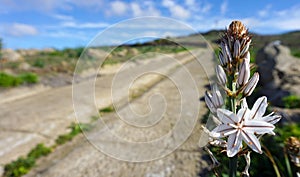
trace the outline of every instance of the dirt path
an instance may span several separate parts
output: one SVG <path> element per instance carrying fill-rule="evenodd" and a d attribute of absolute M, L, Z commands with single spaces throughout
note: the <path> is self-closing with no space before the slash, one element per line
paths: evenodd
<path fill-rule="evenodd" d="M 160 82 L 155 85 L 143 95 L 129 104 L 120 106 L 115 113 L 107 114 L 96 122 L 93 130 L 89 132 L 85 132 L 85 136 L 79 136 L 73 141 L 59 148 L 53 153 L 39 162 L 39 167 L 34 169 L 31 173 L 25 176 L 44 176 L 42 177 L 63 176 L 77 177 L 82 176 L 123 176 L 167 177 L 175 176 L 182 177 L 197 176 L 201 171 L 207 167 L 207 163 L 202 159 L 202 152 L 198 147 L 198 143 L 201 133 L 200 123 L 199 119 L 207 112 L 204 103 L 197 100 L 204 94 L 205 86 L 208 82 L 207 76 L 197 61 L 194 60 L 179 68 Z M 207 70 L 213 66 L 211 53 L 199 53 L 202 66 Z M 212 72 L 208 73 L 210 77 Z"/>
<path fill-rule="evenodd" d="M 2 165 L 28 153 L 36 144 L 42 142 L 48 145 L 53 143 L 57 136 L 66 132 L 67 131 L 66 127 L 75 120 L 72 98 L 72 87 L 70 86 L 69 86 L 47 90 L 38 94 L 11 101 L 8 101 L 0 104 L 0 164 Z M 131 67 L 119 72 L 121 77 L 119 84 L 127 84 L 130 80 L 132 76 L 132 73 L 138 73 L 143 71 L 147 68 L 162 73 L 166 73 L 177 67 L 178 63 L 171 62 L 170 60 L 165 60 L 166 56 L 160 56 L 160 57 L 142 62 L 136 63 Z M 95 89 L 99 90 L 96 101 L 97 108 L 105 107 L 111 104 L 112 101 L 110 95 L 112 89 L 108 86 L 112 84 L 113 75 L 104 75 L 106 76 L 96 78 Z M 94 115 L 93 109 L 84 104 L 90 99 L 90 90 L 89 86 L 94 83 L 93 79 L 77 84 L 77 85 L 81 92 L 78 102 L 82 104 L 81 112 L 76 112 L 84 118 L 78 121 L 90 121 L 90 117 Z M 160 80 L 161 78 L 156 75 L 151 75 L 144 78 L 148 82 L 143 82 L 135 84 L 135 90 L 141 90 L 154 84 Z M 179 54 L 175 55 L 175 59 L 184 63 L 189 61 L 192 59 L 191 55 L 184 54 Z M 124 92 L 124 90 L 120 89 L 117 94 L 120 100 L 128 98 L 128 92 Z M 205 51 L 203 50 L 199 50 L 194 53 L 200 55 Z"/>

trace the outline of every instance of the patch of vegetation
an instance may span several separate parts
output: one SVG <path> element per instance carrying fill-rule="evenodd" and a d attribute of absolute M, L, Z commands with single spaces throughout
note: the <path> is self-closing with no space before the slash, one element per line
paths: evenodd
<path fill-rule="evenodd" d="M 159 53 L 177 53 L 185 51 L 188 51 L 188 49 L 178 45 L 174 43 L 172 44 L 165 44 L 162 42 L 153 42 L 153 44 L 151 43 L 147 44 L 143 44 L 129 45 L 119 46 L 115 48 L 101 48 L 107 51 L 112 50 L 111 54 L 110 52 L 110 57 L 104 61 L 103 65 L 121 63 L 119 62 L 124 62 L 129 60 L 136 59 L 135 57 L 139 54 L 141 55 L 137 59 L 141 59 L 153 57 Z"/>
<path fill-rule="evenodd" d="M 295 57 L 300 58 L 300 50 L 298 49 L 292 49 L 291 51 L 291 55 L 293 55 Z"/>
<path fill-rule="evenodd" d="M 37 146 L 28 153 L 26 157 L 21 157 L 14 161 L 4 166 L 4 176 L 7 177 L 18 177 L 28 173 L 31 168 L 34 167 L 35 164 L 37 159 L 43 156 L 47 156 L 52 150 L 51 148 L 47 147 L 43 144 L 38 144 Z"/>
<path fill-rule="evenodd" d="M 45 66 L 45 60 L 40 58 L 37 58 L 32 65 L 32 66 L 40 68 L 44 68 Z"/>
<path fill-rule="evenodd" d="M 32 73 L 23 73 L 25 74 L 21 74 L 18 76 L 22 81 L 22 83 L 31 84 L 37 83 L 39 80 L 38 76 L 36 75 L 38 74 Z"/>
<path fill-rule="evenodd" d="M 69 133 L 61 135 L 55 140 L 56 144 L 59 145 L 65 144 L 66 142 L 71 141 L 74 137 L 80 133 L 82 132 L 80 131 L 88 131 L 91 127 L 91 125 L 89 124 L 85 124 L 81 123 L 79 124 L 73 123 L 68 127 L 72 130 Z"/>
<path fill-rule="evenodd" d="M 20 85 L 22 82 L 22 80 L 18 77 L 8 74 L 1 72 L 0 75 L 0 86 L 3 87 L 12 87 Z"/>
<path fill-rule="evenodd" d="M 300 108 L 300 97 L 296 95 L 290 95 L 288 96 L 287 96 L 282 99 L 284 103 L 285 108 L 289 108 L 291 109 L 296 108 Z"/>
<path fill-rule="evenodd" d="M 36 74 L 32 73 L 24 73 L 17 76 L 12 75 L 2 72 L 0 72 L 0 87 L 13 87 L 18 86 L 22 84 L 32 84 L 37 83 L 39 78 L 38 77 Z"/>
<path fill-rule="evenodd" d="M 110 106 L 103 108 L 98 111 L 101 113 L 108 113 L 116 111 L 115 110 L 113 106 Z"/>

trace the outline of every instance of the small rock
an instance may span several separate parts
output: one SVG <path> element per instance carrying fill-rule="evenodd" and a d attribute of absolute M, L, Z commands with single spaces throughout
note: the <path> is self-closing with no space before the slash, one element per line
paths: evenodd
<path fill-rule="evenodd" d="M 20 64 L 18 68 L 21 70 L 25 70 L 26 71 L 30 69 L 31 68 L 30 64 L 26 63 L 28 62 L 24 62 Z"/>

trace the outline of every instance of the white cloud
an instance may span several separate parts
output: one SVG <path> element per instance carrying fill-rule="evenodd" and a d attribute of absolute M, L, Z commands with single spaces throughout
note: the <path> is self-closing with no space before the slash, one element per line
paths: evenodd
<path fill-rule="evenodd" d="M 168 9 L 171 14 L 171 16 L 177 18 L 182 19 L 186 19 L 190 17 L 190 12 L 182 6 L 181 6 L 177 4 L 173 1 L 169 0 L 163 0 L 162 5 L 167 8 L 168 8 Z"/>
<path fill-rule="evenodd" d="M 68 21 L 72 21 L 75 19 L 71 16 L 59 14 L 53 14 L 52 17 L 53 17 L 60 20 Z"/>
<path fill-rule="evenodd" d="M 228 4 L 226 0 L 224 1 L 223 1 L 222 5 L 221 3 L 220 11 L 223 16 L 227 11 L 228 9 Z"/>
<path fill-rule="evenodd" d="M 79 28 L 77 29 L 82 28 L 80 29 L 85 28 L 104 28 L 109 26 L 109 24 L 107 23 L 97 23 L 91 22 L 81 23 L 69 22 L 65 22 L 61 24 L 62 27 L 73 28 Z"/>
<path fill-rule="evenodd" d="M 131 3 L 131 8 L 133 12 L 133 15 L 136 16 L 140 16 L 144 13 L 143 12 L 140 7 L 138 3 Z"/>
<path fill-rule="evenodd" d="M 212 6 L 211 4 L 205 4 L 200 10 L 201 13 L 207 13 L 211 10 Z"/>
<path fill-rule="evenodd" d="M 127 8 L 127 4 L 121 1 L 114 1 L 110 4 L 111 6 L 111 8 L 109 14 L 116 15 L 124 15 L 126 13 L 128 6 Z"/>
<path fill-rule="evenodd" d="M 153 2 L 151 1 L 144 1 L 144 3 L 139 4 L 135 3 L 133 4 L 137 4 L 140 8 L 141 12 L 139 15 L 136 16 L 160 16 L 160 11 L 157 9 L 156 8 Z M 133 8 L 132 11 L 133 9 L 133 14 L 135 14 Z"/>
<path fill-rule="evenodd" d="M 6 34 L 17 37 L 24 36 L 36 35 L 38 34 L 38 30 L 33 26 L 26 24 L 18 23 L 14 23 L 10 25 L 6 25 L 4 28 L 4 33 L 8 33 Z"/>
<path fill-rule="evenodd" d="M 185 9 L 182 7 L 178 5 L 177 5 L 173 7 L 171 11 L 171 12 L 174 17 L 177 17 L 181 19 L 186 19 L 190 17 L 190 12 Z"/>
<path fill-rule="evenodd" d="M 195 4 L 195 0 L 185 0 L 185 4 L 188 6 L 194 6 Z"/>
<path fill-rule="evenodd" d="M 85 33 L 78 31 L 80 32 L 77 32 L 73 33 L 75 32 L 61 31 L 54 31 L 52 32 L 48 32 L 44 34 L 43 35 L 47 37 L 60 38 L 69 38 L 74 39 L 74 38 L 82 40 L 89 40 L 89 39 L 86 35 Z"/>
<path fill-rule="evenodd" d="M 272 5 L 270 4 L 268 5 L 263 9 L 259 11 L 258 10 L 258 15 L 261 17 L 265 17 L 269 15 Z"/>

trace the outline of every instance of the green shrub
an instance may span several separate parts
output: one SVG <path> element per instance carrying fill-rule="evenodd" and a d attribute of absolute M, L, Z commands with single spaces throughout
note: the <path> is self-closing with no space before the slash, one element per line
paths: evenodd
<path fill-rule="evenodd" d="M 43 144 L 38 144 L 36 147 L 29 152 L 28 157 L 36 159 L 42 157 L 40 156 L 45 156 L 49 154 L 50 152 L 51 154 L 51 148 L 47 147 Z"/>
<path fill-rule="evenodd" d="M 114 112 L 115 111 L 113 107 L 112 106 L 108 106 L 108 107 L 103 108 L 98 111 L 101 113 L 105 113 Z"/>
<path fill-rule="evenodd" d="M 42 59 L 39 58 L 36 60 L 35 61 L 33 64 L 34 67 L 44 68 L 45 66 L 45 61 Z"/>
<path fill-rule="evenodd" d="M 285 108 L 300 108 L 300 97 L 296 95 L 289 95 L 291 96 L 284 97 L 283 100 Z"/>
<path fill-rule="evenodd" d="M 18 177 L 28 173 L 31 168 L 35 165 L 37 159 L 43 156 L 44 156 L 48 155 L 51 151 L 51 148 L 47 147 L 43 144 L 39 144 L 29 152 L 26 157 L 21 157 L 14 161 L 4 166 L 4 176 L 9 177 Z"/>
<path fill-rule="evenodd" d="M 30 84 L 37 83 L 38 81 L 38 76 L 34 73 L 23 73 L 25 74 L 21 74 L 19 77 L 21 78 L 22 82 Z"/>
<path fill-rule="evenodd" d="M 26 73 L 16 76 L 11 75 L 6 73 L 0 72 L 0 87 L 13 87 L 18 86 L 24 83 L 33 84 L 38 82 L 38 76 L 36 74 L 32 73 Z"/>
<path fill-rule="evenodd" d="M 89 130 L 91 127 L 89 124 L 81 124 L 83 123 L 79 124 L 73 123 L 68 127 L 72 129 L 71 130 L 69 133 L 61 135 L 55 140 L 56 144 L 60 145 L 66 143 L 67 141 L 71 141 L 77 134 L 81 133 L 82 130 L 85 131 Z"/>
<path fill-rule="evenodd" d="M 21 157 L 16 160 L 12 162 L 9 164 L 5 165 L 4 170 L 4 176 L 9 177 L 18 177 L 23 175 L 29 172 L 29 171 L 35 164 L 35 159 L 31 158 L 27 158 Z"/>
<path fill-rule="evenodd" d="M 17 86 L 21 84 L 22 84 L 22 79 L 18 77 L 11 75 L 1 72 L 0 75 L 0 86 L 3 87 L 12 87 Z"/>
<path fill-rule="evenodd" d="M 299 50 L 293 49 L 291 52 L 292 55 L 298 58 L 300 58 L 300 50 L 298 49 Z"/>

